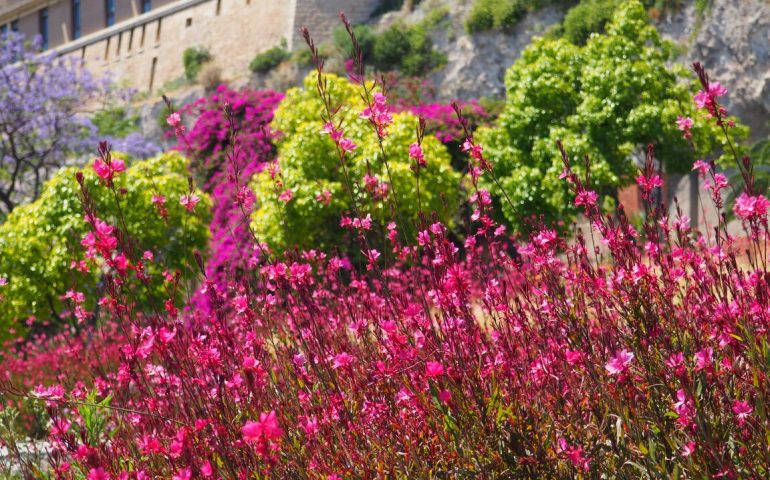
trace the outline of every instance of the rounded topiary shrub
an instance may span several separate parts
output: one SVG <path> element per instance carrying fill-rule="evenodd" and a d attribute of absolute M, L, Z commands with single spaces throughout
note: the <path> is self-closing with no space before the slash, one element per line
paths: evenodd
<path fill-rule="evenodd" d="M 346 156 L 345 166 L 341 166 L 334 142 L 323 132 L 320 114 L 325 109 L 316 89 L 316 78 L 313 73 L 305 79 L 304 88 L 290 89 L 275 114 L 271 128 L 279 132 L 277 165 L 260 173 L 253 184 L 257 198 L 257 206 L 253 215 L 253 226 L 259 239 L 277 250 L 282 250 L 297 246 L 307 248 L 358 248 L 340 225 L 341 216 L 353 214 L 353 201 L 362 216 L 371 215 L 375 224 L 381 227 L 397 215 L 404 219 L 399 225 L 408 228 L 418 217 L 419 204 L 426 213 L 436 212 L 445 222 L 451 219 L 459 200 L 459 174 L 451 168 L 449 155 L 445 147 L 434 137 L 426 135 L 422 146 L 428 166 L 420 172 L 419 203 L 415 173 L 410 167 L 409 146 L 416 141 L 417 118 L 409 113 L 393 114 L 393 122 L 384 141 L 385 158 L 380 151 L 377 137 L 368 120 L 358 115 L 366 107 L 360 96 L 362 88 L 334 75 L 326 75 L 333 105 L 342 105 L 335 118 L 342 120 L 341 129 L 358 147 Z M 366 174 L 376 178 L 378 182 L 387 184 L 388 198 L 375 199 L 364 186 Z"/>

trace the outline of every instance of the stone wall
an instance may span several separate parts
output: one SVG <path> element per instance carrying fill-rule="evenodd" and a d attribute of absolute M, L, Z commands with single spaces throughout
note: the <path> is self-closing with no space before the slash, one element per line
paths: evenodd
<path fill-rule="evenodd" d="M 165 5 L 150 12 L 98 31 L 61 46 L 57 50 L 64 55 L 75 55 L 84 59 L 88 68 L 98 76 L 108 72 L 113 78 L 124 81 L 139 91 L 156 90 L 164 85 L 181 78 L 184 74 L 182 57 L 185 49 L 199 46 L 207 49 L 213 57 L 212 62 L 221 68 L 224 79 L 235 80 L 249 75 L 248 66 L 255 55 L 279 44 L 284 38 L 290 47 L 304 47 L 298 32 L 300 26 L 307 26 L 318 41 L 327 40 L 339 22 L 338 11 L 345 11 L 354 23 L 366 20 L 377 5 L 379 0 L 179 0 Z"/>

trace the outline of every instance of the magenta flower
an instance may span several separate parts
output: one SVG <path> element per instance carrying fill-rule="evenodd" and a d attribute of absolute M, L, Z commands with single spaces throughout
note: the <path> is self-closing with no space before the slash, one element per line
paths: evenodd
<path fill-rule="evenodd" d="M 197 204 L 199 203 L 200 199 L 197 195 L 193 194 L 187 194 L 181 196 L 179 201 L 182 206 L 189 212 L 193 212 Z"/>
<path fill-rule="evenodd" d="M 682 131 L 685 139 L 691 138 L 692 136 L 691 129 L 693 125 L 693 120 L 688 117 L 683 117 L 679 116 L 676 121 L 678 129 Z"/>
<path fill-rule="evenodd" d="M 100 468 L 94 468 L 90 470 L 87 476 L 87 480 L 110 480 L 110 476 L 107 474 L 103 468 L 99 467 Z"/>
<path fill-rule="evenodd" d="M 123 161 L 118 159 L 110 159 L 106 162 L 99 158 L 96 158 L 93 164 L 93 169 L 99 178 L 106 182 L 111 182 L 116 174 L 125 171 L 126 167 Z"/>
<path fill-rule="evenodd" d="M 762 218 L 766 217 L 770 202 L 763 195 L 749 196 L 745 191 L 736 200 L 734 206 L 734 211 L 737 216 L 745 220 L 757 218 Z"/>
<path fill-rule="evenodd" d="M 753 409 L 748 401 L 743 401 L 735 400 L 732 405 L 732 411 L 736 416 L 739 425 L 743 425 L 748 417 L 753 413 Z"/>
<path fill-rule="evenodd" d="M 598 198 L 598 194 L 596 192 L 587 190 L 582 190 L 577 193 L 576 198 L 574 203 L 577 207 L 582 205 L 588 208 L 595 206 Z"/>
<path fill-rule="evenodd" d="M 634 358 L 634 354 L 629 351 L 624 349 L 624 350 L 617 352 L 614 357 L 609 360 L 605 366 L 610 375 L 618 375 L 626 371 L 630 364 Z"/>
<path fill-rule="evenodd" d="M 442 364 L 438 362 L 432 361 L 426 362 L 426 377 L 433 379 L 438 378 L 444 374 L 444 368 Z"/>
<path fill-rule="evenodd" d="M 692 441 L 691 441 L 684 444 L 683 445 L 681 449 L 681 456 L 685 458 L 686 458 L 693 454 L 696 448 L 696 443 Z"/>
<path fill-rule="evenodd" d="M 708 173 L 710 169 L 710 165 L 702 160 L 696 160 L 694 163 L 692 170 L 694 171 L 698 171 L 700 176 L 703 177 Z"/>
<path fill-rule="evenodd" d="M 284 203 L 287 203 L 291 201 L 293 197 L 293 191 L 290 189 L 286 189 L 279 195 L 278 200 Z"/>
<path fill-rule="evenodd" d="M 420 144 L 416 143 L 412 143 L 409 148 L 409 157 L 414 160 L 418 168 L 421 168 L 427 166 L 427 164 L 424 158 L 424 154 Z"/>
<path fill-rule="evenodd" d="M 272 410 L 268 412 L 261 413 L 259 421 L 247 421 L 242 428 L 241 431 L 245 441 L 249 443 L 254 443 L 266 440 L 279 440 L 283 434 L 283 430 L 278 423 L 276 412 Z"/>
<path fill-rule="evenodd" d="M 695 369 L 697 371 L 706 370 L 710 368 L 712 364 L 713 360 L 713 350 L 711 347 L 707 347 L 694 354 L 695 364 L 696 362 Z"/>

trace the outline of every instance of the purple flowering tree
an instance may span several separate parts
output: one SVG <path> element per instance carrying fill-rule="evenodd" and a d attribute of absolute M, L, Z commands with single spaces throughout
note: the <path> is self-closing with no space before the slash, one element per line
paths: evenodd
<path fill-rule="evenodd" d="M 39 53 L 39 39 L 29 42 L 17 33 L 9 33 L 0 38 L 0 215 L 7 215 L 20 203 L 37 198 L 46 179 L 71 158 L 94 150 L 96 131 L 90 121 L 81 114 L 83 106 L 106 91 L 109 80 L 97 80 L 86 70 L 79 59 L 58 57 L 53 53 Z"/>

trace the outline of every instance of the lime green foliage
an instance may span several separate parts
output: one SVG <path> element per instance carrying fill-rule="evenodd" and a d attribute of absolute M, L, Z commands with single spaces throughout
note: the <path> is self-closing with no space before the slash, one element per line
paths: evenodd
<path fill-rule="evenodd" d="M 506 73 L 507 104 L 499 119 L 497 128 L 480 130 L 478 136 L 495 166 L 493 171 L 520 215 L 516 215 L 507 201 L 500 202 L 505 217 L 514 225 L 522 226 L 522 215 L 544 215 L 547 221 L 569 220 L 574 211 L 566 183 L 558 177 L 563 168 L 555 142 L 561 138 L 577 171 L 583 171 L 584 155 L 590 156 L 591 186 L 596 192 L 614 197 L 618 188 L 630 182 L 637 170 L 630 156 L 649 143 L 654 143 L 656 156 L 668 172 L 689 171 L 693 161 L 721 148 L 723 136 L 715 131 L 714 122 L 706 120 L 702 113 L 694 113 L 692 81 L 679 82 L 687 73 L 684 67 L 673 67 L 666 63 L 671 59 L 671 45 L 661 40 L 655 28 L 648 24 L 645 10 L 639 2 L 631 1 L 621 5 L 604 35 L 591 36 L 584 48 L 563 40 L 536 39 Z M 675 124 L 678 115 L 694 117 L 693 140 L 697 148 L 694 152 Z M 495 195 L 498 191 L 497 186 L 488 183 L 487 188 Z M 745 128 L 739 127 L 734 130 L 739 135 L 745 134 Z"/>
<path fill-rule="evenodd" d="M 492 30 L 510 30 L 518 23 L 525 14 L 527 10 L 524 0 L 475 0 L 465 24 L 466 30 L 470 33 L 477 33 Z"/>
<path fill-rule="evenodd" d="M 320 117 L 323 107 L 315 86 L 315 74 L 305 78 L 304 89 L 289 89 L 284 100 L 276 111 L 272 127 L 284 133 L 278 140 L 278 162 L 285 187 L 293 190 L 293 199 L 286 204 L 278 200 L 278 190 L 267 171 L 260 173 L 253 183 L 259 204 L 253 215 L 253 225 L 260 241 L 264 241 L 277 250 L 287 249 L 295 245 L 311 248 L 355 248 L 338 225 L 343 214 L 351 214 L 351 195 L 333 141 L 323 132 Z M 371 201 L 367 193 L 361 191 L 362 180 L 367 171 L 367 159 L 371 166 L 371 173 L 381 181 L 389 182 L 385 164 L 379 149 L 376 135 L 368 121 L 358 116 L 365 107 L 360 97 L 361 88 L 337 76 L 326 75 L 333 104 L 342 106 L 338 114 L 346 136 L 352 139 L 358 148 L 346 157 L 346 168 L 352 182 L 357 205 L 364 216 L 368 213 L 381 224 L 394 216 L 390 213 L 393 202 Z M 393 183 L 400 214 L 404 221 L 399 223 L 399 228 L 410 225 L 417 218 L 418 208 L 415 175 L 411 169 L 408 154 L 409 145 L 415 141 L 417 119 L 411 114 L 402 113 L 393 115 L 394 121 L 383 144 Z M 443 220 L 450 220 L 459 200 L 459 174 L 452 170 L 448 151 L 435 137 L 425 136 L 423 148 L 428 165 L 420 174 L 420 196 L 423 212 L 436 211 Z M 316 195 L 325 191 L 332 193 L 331 201 L 327 206 L 315 199 Z"/>
<path fill-rule="evenodd" d="M 256 55 L 249 65 L 250 71 L 257 73 L 267 73 L 276 67 L 281 63 L 291 58 L 291 53 L 287 50 L 285 40 L 283 40 L 281 44 Z"/>
<path fill-rule="evenodd" d="M 129 134 L 137 131 L 139 127 L 139 116 L 135 114 L 130 115 L 126 108 L 121 106 L 115 106 L 102 109 L 96 112 L 91 120 L 97 129 L 100 137 L 109 136 L 121 138 L 125 137 Z"/>
<path fill-rule="evenodd" d="M 7 328 L 14 322 L 34 315 L 41 321 L 54 319 L 67 308 L 60 298 L 67 290 L 74 289 L 85 293 L 89 302 L 100 297 L 100 273 L 97 268 L 86 274 L 70 270 L 70 260 L 82 258 L 79 242 L 90 227 L 85 223 L 80 200 L 80 191 L 75 179 L 76 167 L 62 168 L 46 185 L 40 197 L 35 202 L 16 208 L 0 227 L 0 275 L 8 278 L 8 284 L 0 289 L 4 298 L 0 303 L 0 325 L 4 326 L 0 337 L 8 335 Z M 188 213 L 179 203 L 179 197 L 188 191 L 186 160 L 177 153 L 168 153 L 152 159 L 135 163 L 115 179 L 115 186 L 126 191 L 119 196 L 120 206 L 137 256 L 145 250 L 153 250 L 157 264 L 171 271 L 188 268 L 191 248 L 205 248 L 208 232 L 207 213 L 208 199 L 201 193 L 197 193 L 202 199 L 194 214 Z M 83 170 L 85 183 L 95 203 L 97 216 L 108 223 L 123 228 L 118 221 L 118 207 L 112 192 L 101 184 L 90 166 Z M 154 190 L 167 196 L 168 225 L 155 212 L 151 202 Z M 93 303 L 85 306 L 92 310 Z"/>
<path fill-rule="evenodd" d="M 183 53 L 183 60 L 185 75 L 186 79 L 191 81 L 196 79 L 201 69 L 203 64 L 211 60 L 211 55 L 204 47 L 189 47 Z"/>

